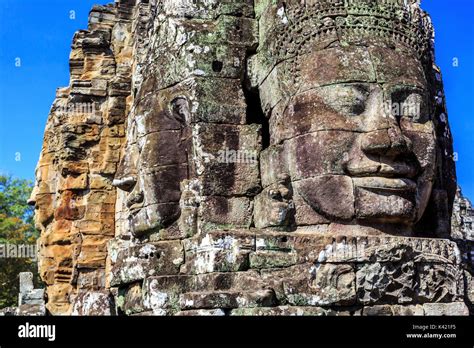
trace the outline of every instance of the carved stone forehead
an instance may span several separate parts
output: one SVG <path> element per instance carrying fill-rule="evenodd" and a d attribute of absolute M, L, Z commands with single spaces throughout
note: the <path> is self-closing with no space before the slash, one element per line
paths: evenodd
<path fill-rule="evenodd" d="M 426 85 L 426 81 L 423 68 L 417 58 L 409 55 L 405 52 L 395 51 L 389 48 L 348 46 L 349 47 L 339 47 L 326 49 L 309 53 L 297 58 L 297 64 L 294 76 L 298 79 L 299 90 L 304 91 L 316 87 L 333 84 L 352 82 L 374 82 L 382 84 L 399 84 L 416 86 L 422 88 Z"/>
<path fill-rule="evenodd" d="M 282 62 L 272 69 L 271 73 L 261 82 L 260 87 L 261 98 L 264 105 L 264 109 L 269 110 L 276 106 L 279 102 L 297 94 L 323 86 L 348 83 L 378 83 L 388 90 L 393 86 L 412 86 L 424 90 L 428 90 L 427 81 L 423 67 L 419 60 L 405 51 L 391 49 L 377 46 L 373 47 L 347 46 L 330 48 L 316 51 Z"/>

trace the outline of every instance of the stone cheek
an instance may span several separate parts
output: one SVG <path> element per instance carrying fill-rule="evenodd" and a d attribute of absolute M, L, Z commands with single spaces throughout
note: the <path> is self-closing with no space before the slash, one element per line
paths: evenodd
<path fill-rule="evenodd" d="M 52 203 L 53 203 L 53 194 L 45 194 L 37 193 L 36 196 L 36 204 L 38 205 L 38 209 L 35 210 L 35 224 L 38 229 L 42 226 L 46 224 L 50 221 L 54 214 Z"/>
<path fill-rule="evenodd" d="M 325 176 L 318 176 L 314 178 L 304 179 L 295 183 L 295 189 L 307 204 L 318 213 L 332 220 L 348 221 L 352 220 L 355 214 L 354 207 L 355 201 L 353 184 L 350 177 L 339 175 L 327 175 Z"/>
<path fill-rule="evenodd" d="M 325 131 L 336 130 L 352 132 L 361 130 L 362 127 L 358 118 L 351 118 L 340 113 L 325 102 L 328 93 L 335 94 L 340 88 L 336 85 L 323 86 L 304 92 L 298 94 L 292 98 L 289 105 L 283 102 L 279 103 L 273 110 L 269 124 L 272 137 L 272 144 L 277 144 L 284 140 L 290 139 L 303 134 L 321 131 Z"/>
<path fill-rule="evenodd" d="M 158 204 L 175 203 L 179 201 L 180 197 L 180 182 L 187 177 L 187 169 L 186 165 L 172 165 L 170 166 L 165 166 L 154 170 L 141 172 L 139 182 L 138 184 L 143 195 L 143 202 L 147 205 Z"/>
<path fill-rule="evenodd" d="M 141 140 L 144 145 L 141 151 L 141 161 L 140 165 L 144 168 L 151 169 L 158 166 L 162 166 L 184 164 L 187 162 L 187 154 L 189 150 L 186 147 L 187 144 L 183 135 L 184 132 L 180 130 L 174 130 L 172 131 L 165 131 L 154 133 L 150 133 L 146 135 Z M 172 146 L 176 143 L 176 146 Z"/>
<path fill-rule="evenodd" d="M 322 131 L 320 132 L 306 134 L 288 141 L 286 145 L 286 148 L 289 167 L 289 171 L 293 181 L 309 178 L 314 176 L 330 174 L 341 175 L 345 175 L 344 164 L 347 160 L 347 157 L 357 136 L 354 132 L 334 131 Z"/>

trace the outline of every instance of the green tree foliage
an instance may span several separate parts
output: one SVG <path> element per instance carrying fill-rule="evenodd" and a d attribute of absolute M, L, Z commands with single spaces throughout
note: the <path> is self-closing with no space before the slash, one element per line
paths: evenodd
<path fill-rule="evenodd" d="M 0 175 L 0 242 L 3 252 L 3 256 L 0 252 L 0 308 L 17 305 L 17 300 L 19 289 L 19 281 L 18 276 L 20 272 L 33 272 L 37 281 L 38 279 L 37 264 L 35 260 L 28 258 L 23 258 L 5 257 L 7 246 L 16 245 L 35 245 L 40 233 L 35 229 L 33 221 L 34 207 L 29 206 L 27 202 L 33 187 L 31 181 L 13 178 L 9 176 Z"/>

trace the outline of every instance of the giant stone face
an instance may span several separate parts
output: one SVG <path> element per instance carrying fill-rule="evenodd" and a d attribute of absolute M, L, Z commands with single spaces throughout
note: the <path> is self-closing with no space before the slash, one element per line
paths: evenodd
<path fill-rule="evenodd" d="M 263 31 L 267 39 L 260 48 L 259 56 L 251 62 L 251 67 L 260 92 L 262 107 L 269 121 L 270 147 L 263 151 L 261 169 L 264 191 L 257 199 L 258 207 L 271 206 L 274 212 L 284 212 L 294 215 L 293 219 L 280 219 L 277 214 L 257 217 L 256 227 L 282 226 L 293 227 L 341 223 L 347 225 L 382 227 L 383 231 L 412 235 L 421 221 L 441 219 L 434 216 L 426 217 L 433 211 L 427 206 L 440 204 L 438 195 L 444 196 L 445 205 L 453 187 L 439 173 L 450 173 L 450 150 L 439 136 L 446 137 L 449 131 L 440 134 L 439 108 L 436 104 L 437 88 L 430 48 L 431 27 L 420 12 L 406 10 L 404 17 L 397 12 L 395 3 L 366 5 L 362 2 L 290 2 L 280 2 L 262 14 Z M 285 185 L 291 197 L 284 200 L 274 194 L 284 177 L 288 178 Z M 403 28 L 403 32 L 414 36 L 400 36 L 393 28 Z M 444 209 L 437 206 L 438 212 Z"/>
<path fill-rule="evenodd" d="M 189 174 L 188 161 L 190 140 L 189 127 L 190 107 L 187 98 L 177 92 L 172 94 L 143 89 L 142 94 L 150 93 L 154 95 L 145 102 L 138 102 L 129 126 L 129 132 L 126 147 L 123 158 L 119 165 L 114 184 L 125 193 L 125 217 L 129 230 L 138 236 L 167 227 L 173 223 L 179 216 L 180 185 L 183 180 L 187 179 Z M 144 83 L 146 87 L 154 83 Z"/>
<path fill-rule="evenodd" d="M 397 59 L 392 59 L 395 53 L 392 49 L 369 47 L 356 47 L 344 48 L 336 47 L 308 54 L 300 58 L 300 88 L 287 102 L 277 106 L 270 114 L 270 130 L 273 146 L 281 149 L 284 166 L 291 178 L 295 190 L 312 209 L 328 220 L 339 221 L 389 222 L 412 225 L 421 217 L 427 204 L 434 178 L 435 150 L 436 141 L 433 130 L 432 113 L 428 104 L 429 90 L 421 64 L 418 60 L 400 53 Z M 269 172 L 274 168 L 263 168 Z"/>
<path fill-rule="evenodd" d="M 432 193 L 435 182 L 446 192 L 442 178 L 437 178 L 437 173 L 446 169 L 436 169 L 440 164 L 439 153 L 447 149 L 438 143 L 436 118 L 439 112 L 434 105 L 436 90 L 430 54 L 430 27 L 424 20 L 421 13 L 397 12 L 396 8 L 377 6 L 366 8 L 363 2 L 319 2 L 302 4 L 290 1 L 269 6 L 261 16 L 260 36 L 267 37 L 260 45 L 256 56 L 250 60 L 248 70 L 255 83 L 268 124 L 269 146 L 260 153 L 260 172 L 263 191 L 254 198 L 254 227 L 292 230 L 300 226 L 326 225 L 332 223 L 363 226 L 383 226 L 383 230 L 410 235 L 434 200 Z M 181 216 L 179 203 L 184 182 L 197 177 L 191 168 L 200 166 L 195 157 L 205 132 L 193 140 L 191 134 L 195 118 L 189 98 L 179 88 L 166 92 L 157 88 L 161 83 L 150 78 L 143 83 L 129 126 L 127 148 L 116 177 L 115 185 L 128 192 L 125 204 L 130 230 L 138 235 L 170 226 Z M 210 173 L 214 182 L 233 182 L 235 172 Z M 201 187 L 207 196 L 218 196 L 222 192 L 214 192 L 210 189 Z M 403 27 L 406 37 L 390 31 L 397 26 Z M 414 16 L 407 23 L 405 16 Z M 337 10 L 346 16 L 336 16 Z M 417 27 L 417 20 L 424 24 Z"/>

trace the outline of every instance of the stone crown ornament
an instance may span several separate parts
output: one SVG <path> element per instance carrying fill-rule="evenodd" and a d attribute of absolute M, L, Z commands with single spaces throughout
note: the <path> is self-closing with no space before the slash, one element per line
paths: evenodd
<path fill-rule="evenodd" d="M 399 44 L 412 49 L 416 54 L 418 58 L 431 61 L 431 55 L 434 30 L 430 18 L 419 6 L 419 1 L 391 0 L 303 0 L 299 6 L 290 5 L 281 7 L 278 14 L 281 18 L 281 22 L 275 30 L 278 37 L 276 51 L 278 58 L 284 59 L 303 54 L 307 51 L 314 50 L 314 45 L 320 42 L 325 43 L 335 40 L 352 42 L 366 40 L 382 40 L 386 43 Z"/>

